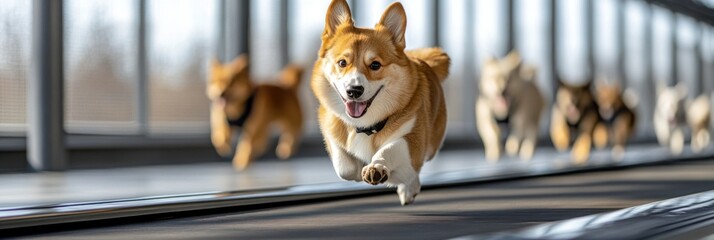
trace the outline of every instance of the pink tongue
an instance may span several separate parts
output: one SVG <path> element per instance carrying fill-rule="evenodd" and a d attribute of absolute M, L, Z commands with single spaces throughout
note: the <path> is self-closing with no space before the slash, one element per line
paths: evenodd
<path fill-rule="evenodd" d="M 367 102 L 348 101 L 344 103 L 347 110 L 349 116 L 354 118 L 358 118 L 364 115 L 365 112 L 367 107 Z"/>

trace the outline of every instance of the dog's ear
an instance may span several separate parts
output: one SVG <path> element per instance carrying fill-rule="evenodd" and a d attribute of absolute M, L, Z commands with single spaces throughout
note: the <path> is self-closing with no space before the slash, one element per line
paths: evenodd
<path fill-rule="evenodd" d="M 350 8 L 345 0 L 333 0 L 328 8 L 326 16 L 325 24 L 325 28 L 323 36 L 330 36 L 334 35 L 339 27 L 345 24 L 352 26 L 354 25 Z"/>
<path fill-rule="evenodd" d="M 395 44 L 401 52 L 405 47 L 405 35 L 407 20 L 405 11 L 401 3 L 395 2 L 390 5 L 385 11 L 382 16 L 379 22 L 374 28 L 378 30 L 385 30 L 390 33 Z"/>
<path fill-rule="evenodd" d="M 240 72 L 248 67 L 249 62 L 249 58 L 247 54 L 241 54 L 232 61 L 230 65 L 232 71 L 239 72 Z"/>
<path fill-rule="evenodd" d="M 674 88 L 675 88 L 677 92 L 681 98 L 686 98 L 687 94 L 688 94 L 688 90 L 685 84 L 681 83 L 677 83 Z"/>
<path fill-rule="evenodd" d="M 516 51 L 515 50 L 510 52 L 503 58 L 502 62 L 504 67 L 504 71 L 512 71 L 516 70 L 520 67 L 522 63 L 522 59 L 520 54 Z"/>

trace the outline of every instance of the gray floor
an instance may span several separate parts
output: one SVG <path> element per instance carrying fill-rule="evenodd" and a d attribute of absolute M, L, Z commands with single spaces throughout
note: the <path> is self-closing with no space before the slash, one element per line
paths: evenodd
<path fill-rule="evenodd" d="M 6 207 L 91 201 L 154 196 L 222 191 L 246 190 L 320 183 L 341 182 L 334 172 L 330 160 L 324 157 L 299 158 L 286 161 L 274 160 L 257 161 L 247 171 L 235 172 L 229 163 L 212 163 L 124 168 L 93 170 L 79 170 L 62 173 L 38 173 L 0 174 L 0 208 Z M 474 167 L 481 165 L 488 165 L 485 161 L 479 160 L 482 153 L 474 151 L 453 151 L 441 153 L 438 160 L 428 163 L 423 172 L 427 174 L 431 172 L 458 170 L 465 166 Z"/>
<path fill-rule="evenodd" d="M 259 239 L 313 239 L 317 238 L 340 239 L 439 239 L 477 233 L 485 233 L 519 228 L 535 224 L 619 209 L 707 190 L 714 188 L 714 161 L 708 160 L 606 171 L 574 174 L 471 185 L 441 189 L 427 190 L 420 194 L 415 204 L 405 207 L 399 206 L 396 195 L 392 194 L 250 212 L 221 214 L 101 228 L 62 232 L 38 236 L 32 238 L 83 239 Z"/>
<path fill-rule="evenodd" d="M 235 172 L 228 162 L 178 165 L 71 171 L 62 173 L 42 173 L 0 174 L 0 208 L 35 205 L 48 205 L 66 203 L 183 194 L 260 189 L 272 187 L 282 187 L 320 183 L 343 182 L 335 175 L 328 157 L 294 158 L 288 161 L 272 160 L 258 160 L 247 171 Z M 432 173 L 466 170 L 480 174 L 486 175 L 506 169 L 526 168 L 531 169 L 548 168 L 566 168 L 572 166 L 567 154 L 557 152 L 550 148 L 541 148 L 530 162 L 525 162 L 518 159 L 506 158 L 496 164 L 485 161 L 482 152 L 477 150 L 441 151 L 433 161 L 426 163 L 421 175 L 428 177 Z M 652 145 L 631 146 L 626 158 L 668 158 L 667 150 Z M 610 161 L 608 152 L 600 151 L 593 154 L 590 164 L 600 164 Z M 714 155 L 714 149 L 710 149 L 706 154 Z"/>

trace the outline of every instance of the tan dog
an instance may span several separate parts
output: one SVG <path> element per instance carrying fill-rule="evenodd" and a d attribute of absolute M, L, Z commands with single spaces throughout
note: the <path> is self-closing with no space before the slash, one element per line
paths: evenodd
<path fill-rule="evenodd" d="M 685 133 L 685 129 L 687 122 L 686 105 L 687 91 L 686 86 L 679 84 L 673 87 L 668 87 L 659 81 L 656 86 L 657 88 L 657 98 L 655 106 L 653 122 L 656 136 L 660 144 L 669 148 L 672 153 L 679 155 L 684 149 Z"/>
<path fill-rule="evenodd" d="M 507 122 L 510 133 L 506 140 L 505 149 L 507 154 L 511 156 L 519 155 L 521 159 L 530 159 L 533 155 L 538 135 L 539 125 L 545 101 L 535 82 L 535 69 L 523 65 L 519 53 L 511 52 L 503 60 L 487 59 L 482 70 L 482 75 L 479 85 L 480 93 L 476 102 L 476 119 L 477 129 L 484 143 L 487 159 L 494 161 L 499 159 L 501 150 L 501 130 L 498 121 Z"/>
<path fill-rule="evenodd" d="M 237 58 L 231 63 L 223 65 L 214 59 L 210 70 L 207 93 L 212 102 L 211 111 L 211 140 L 218 153 L 223 156 L 229 155 L 232 151 L 231 144 L 233 133 L 240 128 L 242 132 L 233 161 L 234 167 L 239 170 L 245 169 L 253 159 L 262 154 L 267 147 L 271 126 L 276 124 L 282 131 L 276 151 L 277 156 L 283 160 L 289 157 L 296 151 L 296 146 L 301 135 L 303 122 L 302 113 L 296 91 L 300 83 L 303 70 L 299 67 L 291 65 L 287 66 L 283 71 L 280 78 L 280 85 L 266 84 L 255 84 L 250 78 L 247 56 L 243 55 Z"/>
<path fill-rule="evenodd" d="M 320 103 L 318 118 L 321 130 L 336 173 L 344 180 L 364 181 L 373 185 L 384 183 L 396 187 L 402 205 L 412 203 L 420 190 L 419 173 L 424 162 L 433 158 L 443 143 L 447 118 L 444 98 L 441 83 L 448 75 L 449 57 L 439 49 L 433 48 L 405 52 L 406 13 L 400 3 L 393 3 L 385 11 L 374 29 L 359 28 L 355 27 L 349 7 L 345 0 L 333 0 L 328 9 L 321 47 L 314 67 L 311 87 Z"/>
<path fill-rule="evenodd" d="M 694 152 L 700 152 L 709 146 L 710 138 L 710 130 L 711 102 L 708 94 L 702 94 L 689 103 L 687 109 L 687 121 L 691 129 L 691 147 Z"/>
<path fill-rule="evenodd" d="M 599 107 L 595 101 L 591 91 L 591 80 L 582 85 L 574 85 L 565 83 L 558 78 L 558 87 L 556 91 L 556 98 L 552 108 L 551 115 L 550 135 L 553 143 L 556 149 L 562 152 L 569 149 L 571 142 L 571 136 L 575 136 L 571 153 L 571 158 L 578 163 L 582 163 L 586 162 L 590 154 L 593 141 L 594 130 L 600 119 L 598 112 Z M 600 138 L 605 138 L 605 136 L 600 136 Z"/>
<path fill-rule="evenodd" d="M 603 148 L 608 145 L 612 145 L 612 155 L 614 159 L 618 160 L 624 157 L 625 146 L 630 137 L 634 134 L 636 120 L 636 116 L 634 110 L 634 104 L 629 104 L 624 97 L 622 88 L 617 84 L 607 83 L 604 81 L 597 81 L 595 85 L 595 100 L 599 108 L 600 121 L 595 130 L 594 141 L 595 146 L 599 148 Z"/>

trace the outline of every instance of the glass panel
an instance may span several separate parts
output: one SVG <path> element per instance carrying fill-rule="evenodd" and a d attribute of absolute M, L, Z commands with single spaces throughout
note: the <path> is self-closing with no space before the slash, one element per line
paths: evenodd
<path fill-rule="evenodd" d="M 113 1 L 95 0 L 66 0 L 65 5 L 65 102 L 65 118 L 68 132 L 79 133 L 134 133 L 138 130 L 136 118 L 137 54 L 137 0 L 117 0 Z"/>
<path fill-rule="evenodd" d="M 206 67 L 213 54 L 217 42 L 218 16 L 218 1 L 188 0 L 155 0 L 149 1 L 147 18 L 148 22 L 149 88 L 150 132 L 155 133 L 208 133 L 209 101 L 205 95 Z"/>
<path fill-rule="evenodd" d="M 654 74 L 653 79 L 656 81 L 669 82 L 671 68 L 670 64 L 672 59 L 671 50 L 672 18 L 673 17 L 671 12 L 657 6 L 652 6 L 653 12 L 653 17 L 652 21 L 654 25 L 653 28 L 653 47 L 652 54 L 654 62 L 653 70 Z"/>
<path fill-rule="evenodd" d="M 558 27 L 558 45 L 557 58 L 558 70 L 560 75 L 564 81 L 574 83 L 581 83 L 588 80 L 587 50 L 586 27 L 585 16 L 586 0 L 558 0 L 558 14 L 557 19 L 559 20 L 556 27 Z"/>
<path fill-rule="evenodd" d="M 0 39 L 0 134 L 17 133 L 24 131 L 26 119 L 26 85 L 27 71 L 29 62 L 31 37 L 31 13 L 32 1 L 20 0 L 4 0 L 0 6 Z"/>

